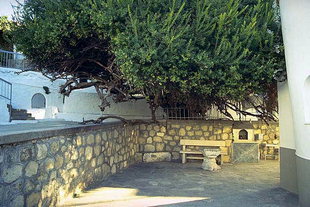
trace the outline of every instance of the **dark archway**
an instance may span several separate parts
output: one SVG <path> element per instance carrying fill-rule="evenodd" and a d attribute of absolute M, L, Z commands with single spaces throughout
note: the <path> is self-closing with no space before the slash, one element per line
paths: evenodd
<path fill-rule="evenodd" d="M 243 129 L 239 131 L 239 140 L 248 140 L 248 132 L 244 129 Z"/>
<path fill-rule="evenodd" d="M 37 94 L 34 94 L 31 100 L 31 107 L 34 108 L 45 108 L 46 106 L 46 99 L 43 94 L 39 93 L 35 93 Z"/>

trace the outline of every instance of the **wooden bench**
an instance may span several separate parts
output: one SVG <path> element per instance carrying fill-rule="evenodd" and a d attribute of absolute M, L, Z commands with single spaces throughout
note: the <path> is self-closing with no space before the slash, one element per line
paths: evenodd
<path fill-rule="evenodd" d="M 182 139 L 180 140 L 180 144 L 182 147 L 182 151 L 181 149 L 180 154 L 182 154 L 182 162 L 183 164 L 187 162 L 185 161 L 188 159 L 204 159 L 204 157 L 194 155 L 200 155 L 204 154 L 200 151 L 195 151 L 187 148 L 187 146 L 191 146 L 210 147 L 217 147 L 221 149 L 221 156 L 223 155 L 227 155 L 227 152 L 224 152 L 222 148 L 226 146 L 226 145 L 225 141 L 221 141 L 205 140 L 194 140 Z M 190 156 L 187 156 L 188 155 Z"/>

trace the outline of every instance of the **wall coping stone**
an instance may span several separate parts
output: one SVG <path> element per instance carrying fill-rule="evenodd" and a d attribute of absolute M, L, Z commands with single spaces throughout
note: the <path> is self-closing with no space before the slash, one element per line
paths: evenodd
<path fill-rule="evenodd" d="M 102 124 L 92 124 L 82 125 L 75 122 L 62 122 L 56 126 L 52 124 L 50 125 L 46 121 L 45 127 L 41 125 L 40 127 L 36 127 L 36 123 L 32 124 L 28 124 L 30 126 L 25 127 L 26 124 L 18 124 L 4 126 L 0 126 L 0 146 L 3 145 L 13 144 L 17 143 L 30 141 L 34 140 L 38 140 L 51 137 L 69 135 L 86 132 L 94 130 L 97 130 L 109 128 L 122 125 L 126 125 L 120 121 L 112 121 L 110 122 L 105 122 Z M 18 129 L 18 127 L 23 125 L 23 129 Z"/>

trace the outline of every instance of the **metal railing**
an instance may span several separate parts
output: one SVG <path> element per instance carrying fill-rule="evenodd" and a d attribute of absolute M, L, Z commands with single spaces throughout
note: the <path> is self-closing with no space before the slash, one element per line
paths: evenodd
<path fill-rule="evenodd" d="M 27 69 L 29 65 L 29 63 L 28 61 L 23 54 L 14 52 L 7 51 L 0 49 L 0 67 L 12 68 L 21 69 Z"/>
<path fill-rule="evenodd" d="M 196 111 L 192 111 L 186 108 L 164 108 L 164 112 L 165 116 L 166 119 L 181 120 L 204 120 L 223 119 L 228 119 L 227 117 L 218 111 L 216 110 L 210 110 L 205 113 L 205 114 L 194 112 Z"/>
<path fill-rule="evenodd" d="M 12 84 L 9 82 L 1 78 L 0 79 L 0 97 L 1 97 L 9 101 L 9 105 L 8 105 L 10 120 L 11 121 L 12 102 Z"/>

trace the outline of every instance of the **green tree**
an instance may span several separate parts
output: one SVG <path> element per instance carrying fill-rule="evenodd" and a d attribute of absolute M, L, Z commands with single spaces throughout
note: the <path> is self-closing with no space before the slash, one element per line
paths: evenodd
<path fill-rule="evenodd" d="M 226 115 L 230 116 L 229 109 L 245 114 L 251 114 L 243 110 L 240 103 L 245 103 L 249 104 L 258 111 L 258 116 L 267 119 L 274 118 L 273 112 L 276 108 L 276 82 L 273 77 L 275 70 L 284 67 L 283 47 L 281 41 L 281 32 L 275 5 L 273 0 L 265 1 L 259 0 L 255 1 L 233 0 L 228 1 L 214 0 L 200 0 L 194 1 L 168 0 L 142 1 L 133 1 L 128 7 L 128 27 L 117 35 L 113 42 L 117 62 L 121 70 L 132 84 L 141 89 L 154 110 L 161 105 L 175 106 L 177 104 L 182 104 L 193 110 L 203 113 L 213 105 Z"/>
<path fill-rule="evenodd" d="M 12 22 L 8 20 L 7 16 L 0 16 L 0 49 L 2 49 L 6 50 L 11 51 L 13 50 L 13 46 L 11 40 L 11 35 L 10 37 L 9 33 L 11 26 Z"/>
<path fill-rule="evenodd" d="M 69 79 L 61 91 L 68 95 L 72 90 L 85 87 L 95 86 L 102 101 L 101 110 L 110 104 L 105 99 L 112 94 L 116 101 L 127 101 L 135 93 L 142 93 L 149 103 L 153 113 L 160 106 L 171 106 L 182 105 L 195 110 L 199 113 L 203 113 L 213 105 L 218 107 L 221 112 L 229 116 L 229 109 L 248 115 L 239 104 L 246 102 L 259 111 L 256 115 L 266 119 L 274 117 L 272 112 L 276 109 L 274 72 L 280 68 L 284 68 L 284 62 L 277 8 L 273 0 L 198 0 L 194 1 L 172 0 L 66 0 L 59 1 L 49 0 L 32 0 L 19 8 L 16 18 L 17 25 L 13 32 L 17 46 L 33 63 L 37 69 L 53 79 L 62 78 Z M 77 80 L 81 79 L 88 79 L 87 83 Z M 108 90 L 108 95 L 104 95 L 103 90 Z"/>

